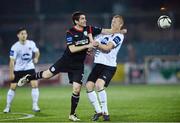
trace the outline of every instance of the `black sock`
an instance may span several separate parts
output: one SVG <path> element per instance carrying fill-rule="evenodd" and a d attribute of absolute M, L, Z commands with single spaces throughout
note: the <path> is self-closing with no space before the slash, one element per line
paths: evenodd
<path fill-rule="evenodd" d="M 77 95 L 73 93 L 71 99 L 71 114 L 70 112 L 71 115 L 74 114 L 79 101 L 79 94 Z"/>
<path fill-rule="evenodd" d="M 32 75 L 27 77 L 28 80 L 29 78 L 29 81 L 34 80 L 42 79 L 43 78 L 42 75 L 43 71 L 39 71 L 41 72 L 38 72 L 34 74 L 32 74 Z"/>

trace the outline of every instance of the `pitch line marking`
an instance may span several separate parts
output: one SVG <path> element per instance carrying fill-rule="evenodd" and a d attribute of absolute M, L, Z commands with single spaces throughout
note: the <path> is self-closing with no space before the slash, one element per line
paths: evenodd
<path fill-rule="evenodd" d="M 23 117 L 17 118 L 4 119 L 0 119 L 0 121 L 14 120 L 19 120 L 24 119 L 33 118 L 35 116 L 33 114 L 21 113 L 17 113 L 19 112 L 15 113 L 8 113 L 11 114 L 16 114 L 25 115 Z M 5 113 L 0 113 L 0 114 L 4 114 Z"/>

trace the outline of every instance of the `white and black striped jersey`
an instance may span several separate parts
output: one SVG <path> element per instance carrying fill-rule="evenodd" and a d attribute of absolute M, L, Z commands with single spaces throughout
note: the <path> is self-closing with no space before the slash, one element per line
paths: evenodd
<path fill-rule="evenodd" d="M 23 71 L 32 69 L 36 69 L 35 68 L 32 57 L 33 57 L 33 53 L 36 52 L 40 51 L 39 50 L 36 46 L 35 42 L 30 40 L 26 40 L 25 44 L 21 44 L 18 40 L 15 44 L 12 45 L 10 52 L 10 58 L 15 59 L 15 62 L 14 71 Z"/>
<path fill-rule="evenodd" d="M 117 65 L 117 56 L 119 49 L 120 49 L 124 39 L 124 35 L 119 33 L 115 33 L 117 34 L 105 35 L 103 35 L 101 34 L 95 37 L 95 40 L 99 42 L 100 44 L 104 44 L 105 45 L 109 43 L 110 42 L 112 42 L 114 44 L 114 48 L 109 52 L 104 52 L 100 50 L 97 49 L 95 55 L 94 63 L 97 63 L 109 66 L 116 67 Z"/>

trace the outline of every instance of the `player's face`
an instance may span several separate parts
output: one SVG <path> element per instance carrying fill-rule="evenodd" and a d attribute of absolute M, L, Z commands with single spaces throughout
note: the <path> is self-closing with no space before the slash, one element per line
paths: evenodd
<path fill-rule="evenodd" d="M 112 29 L 121 28 L 122 27 L 122 23 L 120 19 L 121 18 L 113 18 L 111 23 L 111 27 Z"/>
<path fill-rule="evenodd" d="M 19 32 L 17 36 L 18 37 L 20 41 L 25 41 L 26 40 L 28 35 L 27 36 L 27 31 L 25 30 L 23 30 Z"/>
<path fill-rule="evenodd" d="M 79 21 L 77 21 L 78 23 L 76 24 L 82 27 L 85 27 L 86 25 L 87 19 L 86 21 L 86 16 L 84 15 L 80 15 Z"/>

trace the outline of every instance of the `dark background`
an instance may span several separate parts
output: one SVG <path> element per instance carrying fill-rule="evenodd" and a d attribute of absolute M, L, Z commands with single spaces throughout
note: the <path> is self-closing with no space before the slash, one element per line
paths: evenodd
<path fill-rule="evenodd" d="M 146 56 L 153 55 L 174 55 L 176 56 L 180 54 L 180 23 L 179 25 L 180 17 L 180 6 L 178 0 L 110 0 L 44 0 L 1 0 L 0 9 L 0 64 L 8 64 L 9 58 L 9 52 L 11 45 L 17 41 L 16 32 L 18 28 L 23 26 L 28 28 L 29 38 L 35 41 L 40 49 L 41 55 L 40 63 L 52 63 L 56 61 L 62 54 L 64 50 L 65 46 L 65 36 L 66 30 L 72 26 L 71 18 L 71 14 L 75 11 L 79 10 L 85 12 L 87 15 L 88 24 L 90 25 L 102 27 L 106 28 L 110 28 L 111 19 L 113 15 L 118 14 L 123 15 L 125 22 L 124 28 L 128 28 L 128 32 L 126 35 L 124 43 L 118 55 L 118 62 L 124 63 L 130 60 L 130 52 L 134 51 L 134 62 L 143 63 Z M 162 29 L 158 28 L 157 24 L 157 20 L 159 16 L 165 14 L 171 18 L 172 22 L 171 28 L 167 29 Z M 167 9 L 164 11 L 160 11 L 161 6 Z"/>

